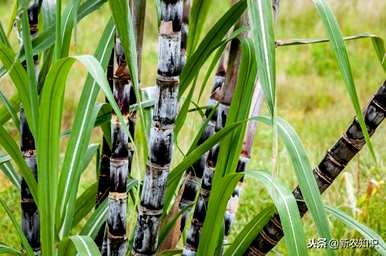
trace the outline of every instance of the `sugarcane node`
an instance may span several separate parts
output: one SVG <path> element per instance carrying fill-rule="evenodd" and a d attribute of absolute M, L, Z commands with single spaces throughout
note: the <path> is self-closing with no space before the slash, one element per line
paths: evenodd
<path fill-rule="evenodd" d="M 263 229 L 260 233 L 263 239 L 272 245 L 276 245 L 277 243 L 277 241 L 272 238 L 267 234 L 266 234 L 264 230 Z"/>
<path fill-rule="evenodd" d="M 117 201 L 122 200 L 127 200 L 128 196 L 127 193 L 115 192 L 110 192 L 108 196 L 109 198 L 109 199 Z"/>
<path fill-rule="evenodd" d="M 23 157 L 26 158 L 34 158 L 35 160 L 36 156 L 36 150 L 34 149 L 30 149 L 22 151 Z"/>
<path fill-rule="evenodd" d="M 161 216 L 163 213 L 163 209 L 150 209 L 146 207 L 141 206 L 140 205 L 138 209 L 141 214 L 141 215 L 156 216 Z"/>
<path fill-rule="evenodd" d="M 278 215 L 276 214 L 272 217 L 271 221 L 278 229 L 282 230 L 282 228 L 280 220 Z"/>
<path fill-rule="evenodd" d="M 108 231 L 108 236 L 109 240 L 126 240 L 126 235 L 114 235 L 109 232 Z"/>
<path fill-rule="evenodd" d="M 30 198 L 24 197 L 22 198 L 21 199 L 21 204 L 28 204 L 32 203 L 36 205 L 33 199 L 34 198 Z"/>
<path fill-rule="evenodd" d="M 333 180 L 332 180 L 328 177 L 323 174 L 320 170 L 318 166 L 314 168 L 314 172 L 317 176 L 323 180 L 328 184 L 330 184 L 328 185 L 332 184 Z"/>
<path fill-rule="evenodd" d="M 146 164 L 147 168 L 146 170 L 148 174 L 154 175 L 155 176 L 159 176 L 163 174 L 164 172 L 169 170 L 170 168 L 170 164 L 162 166 L 160 166 L 156 164 L 150 163 L 152 162 L 147 162 Z"/>
<path fill-rule="evenodd" d="M 161 87 L 175 87 L 179 86 L 180 80 L 178 76 L 174 76 L 170 77 L 171 76 L 165 76 L 158 74 L 156 80 L 156 84 Z"/>
<path fill-rule="evenodd" d="M 261 252 L 257 247 L 253 246 L 251 246 L 248 250 L 246 255 L 249 256 L 265 256 L 265 253 Z"/>

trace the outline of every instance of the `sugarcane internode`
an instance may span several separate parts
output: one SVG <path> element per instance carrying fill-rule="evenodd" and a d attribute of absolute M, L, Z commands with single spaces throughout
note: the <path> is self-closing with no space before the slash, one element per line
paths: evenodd
<path fill-rule="evenodd" d="M 314 177 L 321 193 L 323 193 L 333 182 L 353 157 L 361 150 L 365 143 L 365 140 L 360 125 L 355 118 L 352 123 L 343 135 L 327 153 L 323 159 L 313 171 Z M 246 255 L 264 255 L 270 251 L 280 240 L 284 236 L 280 220 L 279 215 L 275 214 L 264 227 L 250 246 Z M 364 110 L 364 116 L 367 129 L 370 136 L 373 135 L 376 129 L 384 119 L 386 114 L 386 80 Z M 296 199 L 301 216 L 303 216 L 308 210 L 303 198 L 299 185 L 293 192 Z"/>
<path fill-rule="evenodd" d="M 158 236 L 165 192 L 168 174 L 172 160 L 173 144 L 173 129 L 178 109 L 177 105 L 177 101 L 179 81 L 179 76 L 181 69 L 181 34 L 183 5 L 181 0 L 164 0 L 160 2 L 161 16 L 159 42 L 159 53 L 156 96 L 156 100 L 153 113 L 152 126 L 150 131 L 149 144 L 149 154 L 141 196 L 140 206 L 138 210 L 138 216 L 133 245 L 133 255 L 155 255 L 158 245 Z"/>

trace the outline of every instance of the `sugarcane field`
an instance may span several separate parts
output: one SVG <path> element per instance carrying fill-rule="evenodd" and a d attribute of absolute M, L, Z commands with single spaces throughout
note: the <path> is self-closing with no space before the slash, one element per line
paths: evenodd
<path fill-rule="evenodd" d="M 383 122 L 386 116 L 386 0 L 51 0 L 0 0 L 0 255 L 33 256 L 189 256 L 336 255 L 349 256 L 386 255 L 386 126 Z"/>

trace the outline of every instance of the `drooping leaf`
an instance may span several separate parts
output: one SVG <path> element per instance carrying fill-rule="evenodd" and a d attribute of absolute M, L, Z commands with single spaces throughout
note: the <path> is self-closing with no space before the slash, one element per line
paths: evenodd
<path fill-rule="evenodd" d="M 97 116 L 94 106 L 100 89 L 96 81 L 89 75 L 85 83 L 74 120 L 71 132 L 71 137 L 67 147 L 62 170 L 59 182 L 58 195 L 62 195 L 58 202 L 57 214 L 61 214 L 68 217 L 64 221 L 62 216 L 62 234 L 66 235 L 72 225 L 71 224 L 75 201 L 81 173 L 81 165 L 82 159 L 86 151 L 91 136 L 91 132 Z M 106 27 L 101 39 L 95 55 L 100 61 L 104 70 L 107 67 L 111 54 L 114 35 L 114 27 L 112 21 L 110 20 Z M 60 216 L 56 216 L 58 222 L 59 222 Z"/>
<path fill-rule="evenodd" d="M 359 101 L 358 96 L 351 69 L 351 65 L 349 59 L 347 51 L 339 25 L 331 9 L 325 0 L 313 0 L 313 1 L 326 30 L 333 50 L 336 56 L 338 66 L 342 74 L 345 85 L 356 114 L 367 145 L 374 159 L 376 159 L 375 153 L 371 143 Z"/>
<path fill-rule="evenodd" d="M 333 216 L 341 221 L 349 227 L 357 231 L 361 234 L 362 234 L 365 239 L 372 242 L 377 243 L 377 246 L 375 243 L 375 248 L 380 254 L 381 255 L 386 255 L 386 244 L 382 237 L 373 230 L 366 226 L 356 221 L 356 220 L 339 210 L 328 206 L 325 206 L 326 211 Z"/>
<path fill-rule="evenodd" d="M 272 116 L 274 116 L 276 103 L 276 82 L 275 51 L 275 47 L 271 1 L 267 0 L 248 0 L 252 31 L 252 37 L 254 41 L 256 49 L 256 55 L 258 67 L 258 76 L 261 82 L 267 104 Z"/>
<path fill-rule="evenodd" d="M 306 247 L 305 239 L 304 235 L 303 226 L 297 205 L 294 197 L 290 190 L 277 179 L 271 176 L 264 172 L 250 171 L 246 171 L 244 175 L 257 179 L 268 191 L 279 214 L 284 233 L 284 239 L 285 239 L 289 255 L 308 255 Z"/>

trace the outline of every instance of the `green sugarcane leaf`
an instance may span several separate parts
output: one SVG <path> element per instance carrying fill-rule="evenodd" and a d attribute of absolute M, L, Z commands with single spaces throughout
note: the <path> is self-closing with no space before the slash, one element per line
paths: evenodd
<path fill-rule="evenodd" d="M 4 125 L 7 121 L 11 119 L 11 115 L 6 106 L 2 106 L 0 109 L 0 125 Z M 10 96 L 9 102 L 13 109 L 19 108 L 20 102 L 18 94 L 15 95 L 11 97 Z"/>
<path fill-rule="evenodd" d="M 55 11 L 55 42 L 53 60 L 55 61 L 59 60 L 61 57 L 62 45 L 63 41 L 62 26 L 62 0 L 56 0 Z"/>
<path fill-rule="evenodd" d="M 4 30 L 2 23 L 0 21 L 0 42 L 7 46 L 7 47 L 11 48 L 11 44 L 9 42 L 8 37 Z M 15 3 L 16 4 L 17 4 L 16 0 Z"/>
<path fill-rule="evenodd" d="M 276 103 L 276 85 L 275 50 L 275 46 L 273 26 L 272 10 L 271 1 L 267 0 L 248 0 L 248 4 L 251 18 L 252 36 L 255 43 L 258 69 L 258 74 L 263 90 L 268 107 L 272 116 L 274 116 Z"/>
<path fill-rule="evenodd" d="M 20 122 L 18 116 L 18 111 L 16 111 L 11 101 L 7 99 L 7 98 L 0 90 L 0 102 L 2 102 L 5 108 L 8 110 L 9 114 L 18 130 L 20 129 Z"/>
<path fill-rule="evenodd" d="M 168 183 L 166 190 L 164 204 L 165 205 L 164 210 L 165 215 L 166 211 L 169 207 L 173 197 L 177 190 L 178 185 L 183 175 L 183 172 L 179 172 L 179 173 L 175 175 L 173 182 Z M 210 113 L 208 117 L 208 118 L 205 119 L 195 137 L 188 151 L 188 155 L 189 154 L 198 146 L 198 143 L 208 124 L 210 120 L 215 112 L 217 108 L 217 104 Z M 200 158 L 200 156 L 196 159 Z"/>
<path fill-rule="evenodd" d="M 256 83 L 256 78 L 257 70 L 255 53 L 252 40 L 247 38 L 240 39 L 241 55 L 238 78 L 231 104 L 229 109 L 225 127 L 244 120 L 248 119 Z M 237 163 L 238 163 L 244 137 L 246 127 L 246 123 L 243 123 L 239 129 L 235 129 L 232 134 L 223 140 L 220 144 L 219 156 L 217 160 L 215 175 L 215 178 L 223 176 L 227 173 L 231 173 L 236 171 Z"/>
<path fill-rule="evenodd" d="M 37 81 L 36 74 L 35 65 L 33 57 L 32 40 L 30 32 L 30 27 L 28 15 L 28 6 L 23 4 L 21 8 L 22 10 L 21 16 L 22 30 L 22 34 L 23 46 L 25 53 L 25 57 L 27 65 L 27 69 L 28 79 L 27 87 L 29 88 L 28 95 L 30 103 L 31 111 L 31 122 L 28 122 L 30 128 L 32 133 L 36 136 L 37 132 L 39 115 L 38 110 L 38 102 Z"/>
<path fill-rule="evenodd" d="M 206 152 L 210 149 L 220 141 L 230 134 L 233 130 L 238 128 L 243 122 L 239 122 L 231 125 L 221 130 L 212 136 L 202 144 L 196 148 L 186 155 L 184 159 L 172 169 L 168 176 L 168 183 L 167 187 L 171 186 L 172 187 L 179 183 L 181 176 L 185 170 L 189 167 L 195 162 Z M 168 195 L 172 197 L 174 195 Z"/>
<path fill-rule="evenodd" d="M 142 96 L 139 85 L 138 68 L 137 57 L 137 52 L 135 34 L 135 29 L 133 24 L 133 20 L 129 6 L 128 1 L 124 0 L 109 0 L 110 9 L 111 9 L 113 18 L 118 32 L 122 47 L 124 51 L 127 62 L 130 78 L 133 83 L 136 98 L 139 104 L 142 102 Z M 146 137 L 143 132 L 145 129 L 145 124 L 143 110 L 142 106 L 139 106 L 138 117 L 137 117 L 140 122 L 136 122 L 136 128 L 138 135 L 142 142 L 140 145 L 144 148 L 138 150 L 129 132 L 128 134 L 129 140 L 134 146 L 134 151 L 139 152 L 147 152 L 147 146 Z"/>
<path fill-rule="evenodd" d="M 77 17 L 80 4 L 80 0 L 72 0 L 70 4 L 65 8 L 63 15 L 61 27 L 61 31 L 63 31 L 62 38 L 61 52 L 60 57 L 64 57 L 68 56 L 71 42 L 71 40 L 73 29 L 77 22 Z"/>
<path fill-rule="evenodd" d="M 78 56 L 61 59 L 54 63 L 48 75 L 42 91 L 40 106 L 40 112 L 38 142 L 37 152 L 40 157 L 38 162 L 39 174 L 39 187 L 38 185 L 39 196 L 42 200 L 39 210 L 41 215 L 42 231 L 41 229 L 42 246 L 43 250 L 50 255 L 55 254 L 56 248 L 54 242 L 55 228 L 59 230 L 59 237 L 62 237 L 71 226 L 73 214 L 73 204 L 63 203 L 63 197 L 69 198 L 66 193 L 58 194 L 58 201 L 57 198 L 58 187 L 59 149 L 61 118 L 63 110 L 63 102 L 65 83 L 70 67 L 77 61 L 87 68 L 87 70 L 91 76 L 103 90 L 105 94 L 116 114 L 125 132 L 129 134 L 125 120 L 121 113 L 112 93 L 108 82 L 104 74 L 103 68 L 93 56 L 86 55 Z M 65 182 L 60 191 L 74 191 L 78 187 L 71 183 L 72 187 L 68 187 Z M 65 213 L 62 211 L 58 211 L 55 218 L 52 213 L 59 209 L 65 209 L 70 211 Z M 62 219 L 57 217 L 62 215 Z"/>
<path fill-rule="evenodd" d="M 179 94 L 181 97 L 193 79 L 197 74 L 202 66 L 209 57 L 216 49 L 224 44 L 227 40 L 223 40 L 226 35 L 231 28 L 241 16 L 244 12 L 247 6 L 246 0 L 241 0 L 230 8 L 216 23 L 208 32 L 195 51 L 188 59 L 183 69 L 180 77 L 181 81 L 179 89 Z"/>
<path fill-rule="evenodd" d="M 72 224 L 72 228 L 79 224 L 81 220 L 83 220 L 85 216 L 90 213 L 95 206 L 96 200 L 96 195 L 98 191 L 98 183 L 96 182 L 90 186 L 76 199 L 75 206 L 75 211 L 74 218 Z"/>
<path fill-rule="evenodd" d="M 77 235 L 79 236 L 71 236 L 70 238 L 75 246 L 79 255 L 82 256 L 100 256 L 101 254 L 98 248 L 92 238 L 88 236 L 81 236 Z"/>
<path fill-rule="evenodd" d="M 48 29 L 45 28 L 43 32 L 39 34 L 36 38 L 34 38 L 32 42 L 33 48 L 33 54 L 35 55 L 53 46 L 55 42 L 55 22 L 53 22 Z M 79 9 L 77 18 L 78 22 L 91 13 L 100 8 L 103 4 L 107 2 L 107 0 L 87 0 L 81 5 Z M 25 58 L 25 54 L 23 48 L 17 57 L 22 62 Z M 0 69 L 0 78 L 6 73 L 6 69 L 2 66 Z"/>
<path fill-rule="evenodd" d="M 100 144 L 90 144 L 87 149 L 86 153 L 82 158 L 80 165 L 81 174 L 82 173 L 83 173 L 90 164 L 94 156 L 98 154 L 97 153 L 100 147 Z"/>
<path fill-rule="evenodd" d="M 203 82 L 202 82 L 198 97 L 197 102 L 199 102 L 201 98 L 207 83 L 211 74 L 215 68 L 221 57 L 224 53 L 225 47 L 226 49 L 226 44 L 225 44 L 217 50 L 215 55 L 205 75 Z"/>
<path fill-rule="evenodd" d="M 108 210 L 108 201 L 106 198 L 97 208 L 93 213 L 88 220 L 80 233 L 80 234 L 85 235 L 87 235 L 93 238 L 95 238 L 98 232 L 104 223 L 106 222 Z"/>
<path fill-rule="evenodd" d="M 165 223 L 161 228 L 159 236 L 158 248 L 159 250 L 159 248 L 168 236 L 173 229 L 174 227 L 180 219 L 183 213 L 187 212 L 191 207 L 190 204 L 179 211 L 178 212 L 169 222 Z"/>
<path fill-rule="evenodd" d="M 10 161 L 12 159 L 7 155 L 4 155 L 0 156 L 0 168 L 3 172 L 17 189 L 20 190 L 21 185 L 20 184 L 20 179 L 18 174 L 12 165 Z"/>
<path fill-rule="evenodd" d="M 32 112 L 36 111 L 32 104 L 30 96 L 29 96 L 31 88 L 28 85 L 28 77 L 26 72 L 20 62 L 16 60 L 15 61 L 16 57 L 12 49 L 8 47 L 2 43 L 0 43 L 0 60 L 3 64 L 9 75 L 13 83 L 16 88 L 21 102 L 22 102 L 25 112 L 28 123 L 31 123 L 33 120 L 33 116 Z"/>
<path fill-rule="evenodd" d="M 293 128 L 284 120 L 278 117 L 277 122 L 279 135 L 286 147 L 292 162 L 299 184 L 303 196 L 306 204 L 311 213 L 320 237 L 326 238 L 328 241 L 331 240 L 331 236 L 329 228 L 329 224 L 325 213 L 319 189 L 313 174 L 311 165 L 303 145 L 299 137 Z M 336 253 L 329 249 L 326 254 L 333 255 Z"/>
<path fill-rule="evenodd" d="M 343 77 L 346 87 L 348 93 L 352 104 L 356 113 L 357 117 L 359 123 L 365 139 L 367 145 L 375 161 L 376 159 L 375 153 L 371 143 L 359 101 L 354 80 L 352 74 L 351 67 L 347 51 L 339 25 L 331 9 L 325 0 L 313 0 L 316 8 L 323 22 L 325 28 L 329 37 L 332 48 L 336 56 L 338 65 Z"/>
<path fill-rule="evenodd" d="M 43 31 L 45 31 L 51 28 L 52 25 L 55 24 L 55 18 L 56 14 L 55 11 L 56 7 L 56 3 L 55 1 L 47 0 L 43 0 L 42 2 L 41 11 L 41 15 L 43 19 Z"/>
<path fill-rule="evenodd" d="M 13 26 L 17 16 L 18 5 L 18 1 L 14 1 L 13 5 L 11 9 L 12 10 L 11 12 L 11 16 L 9 20 L 9 22 L 7 28 L 7 32 L 6 36 L 9 37 L 12 31 Z"/>
<path fill-rule="evenodd" d="M 138 70 L 137 58 L 137 54 L 135 42 L 135 32 L 134 28 L 133 21 L 130 9 L 128 5 L 128 1 L 124 0 L 109 0 L 110 7 L 113 15 L 114 22 L 117 28 L 121 42 L 123 48 L 128 62 L 129 73 L 135 88 L 139 89 Z M 138 91 L 138 96 L 140 96 Z"/>
<path fill-rule="evenodd" d="M 325 206 L 325 210 L 330 214 L 345 224 L 349 227 L 357 231 L 361 234 L 362 234 L 364 238 L 370 241 L 376 241 L 377 245 L 376 244 L 375 248 L 381 255 L 386 255 L 386 244 L 382 237 L 373 230 L 366 226 L 356 221 L 356 220 L 339 210 L 328 206 Z"/>
<path fill-rule="evenodd" d="M 385 51 L 384 40 L 380 37 L 374 34 L 370 33 L 359 33 L 361 34 L 357 34 L 349 36 L 343 37 L 343 40 L 348 41 L 362 39 L 371 39 L 372 43 L 378 59 L 384 70 L 385 72 L 386 70 Z M 281 40 L 277 40 L 276 42 L 276 46 L 280 47 L 284 46 L 301 45 L 316 44 L 321 43 L 330 42 L 330 40 L 326 38 L 307 38 L 303 39 L 297 39 Z"/>
<path fill-rule="evenodd" d="M 247 177 L 251 177 L 257 179 L 261 183 L 262 183 L 269 193 L 277 210 L 279 214 L 284 233 L 284 239 L 285 239 L 289 255 L 308 255 L 305 239 L 304 235 L 303 226 L 297 205 L 296 201 L 293 195 L 290 190 L 277 179 L 264 172 L 258 171 L 246 171 L 245 174 Z"/>
<path fill-rule="evenodd" d="M 1 243 L 0 244 L 0 254 L 15 255 L 22 255 L 20 251 L 13 248 L 5 244 Z"/>
<path fill-rule="evenodd" d="M 212 186 L 211 192 L 210 193 L 208 207 L 206 216 L 205 221 L 200 233 L 200 241 L 218 241 L 220 237 L 220 233 L 223 226 L 224 215 L 228 201 L 232 194 L 237 183 L 241 178 L 244 174 L 238 173 L 236 174 L 229 174 L 216 180 L 216 186 Z M 198 256 L 209 255 L 215 255 L 217 244 L 216 242 L 206 242 L 202 243 L 199 243 L 197 254 Z"/>
<path fill-rule="evenodd" d="M 97 97 L 100 89 L 97 83 L 90 74 L 85 83 L 74 120 L 71 132 L 71 137 L 67 147 L 62 170 L 59 182 L 59 186 L 58 193 L 63 197 L 59 198 L 57 208 L 57 213 L 63 215 L 61 216 L 56 216 L 58 224 L 60 224 L 59 218 L 63 221 L 62 226 L 62 234 L 66 235 L 72 225 L 71 224 L 75 201 L 81 174 L 81 163 L 83 156 L 86 152 L 87 148 L 98 112 L 94 108 Z M 112 21 L 110 20 L 105 29 L 95 54 L 102 64 L 103 69 L 106 69 L 111 55 L 113 44 L 114 34 L 114 27 Z M 68 216 L 64 221 L 62 216 Z M 104 72 L 102 69 L 102 75 Z"/>
<path fill-rule="evenodd" d="M 21 175 L 25 180 L 32 195 L 35 202 L 38 204 L 39 200 L 38 201 L 37 184 L 35 178 L 26 163 L 23 157 L 17 144 L 9 134 L 3 127 L 4 126 L 0 126 L 0 144 L 3 148 L 13 160 L 17 166 Z"/>
<path fill-rule="evenodd" d="M 35 255 L 31 247 L 22 230 L 19 224 L 16 220 L 13 213 L 10 210 L 4 201 L 0 198 L 0 203 L 3 208 L 10 219 L 13 225 L 16 230 L 18 237 L 19 237 L 22 244 L 27 255 L 29 256 L 33 256 Z"/>
<path fill-rule="evenodd" d="M 177 138 L 179 133 L 181 129 L 185 123 L 188 113 L 190 104 L 192 100 L 196 83 L 197 83 L 198 76 L 197 75 L 194 82 L 194 86 L 191 87 L 189 92 L 181 107 L 180 108 L 176 118 L 174 131 L 173 131 L 175 135 L 175 139 Z"/>
<path fill-rule="evenodd" d="M 187 44 L 187 56 L 190 56 L 194 51 L 195 50 L 200 38 L 205 21 L 213 1 L 199 0 L 194 0 L 192 4 L 190 13 L 189 18 L 189 34 Z"/>
<path fill-rule="evenodd" d="M 273 215 L 275 211 L 274 207 L 271 206 L 264 209 L 251 220 L 238 234 L 230 246 L 225 252 L 224 256 L 232 256 L 243 255 L 247 250 L 249 246 L 263 228 L 266 223 L 270 220 Z"/>

